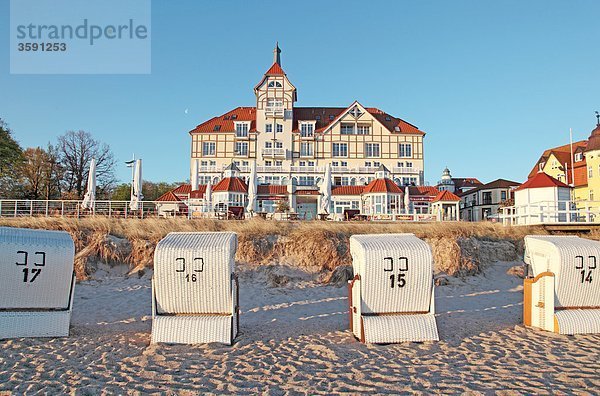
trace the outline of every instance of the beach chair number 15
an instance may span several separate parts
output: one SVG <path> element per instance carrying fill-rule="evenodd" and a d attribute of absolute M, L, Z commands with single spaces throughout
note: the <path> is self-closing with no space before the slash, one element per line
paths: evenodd
<path fill-rule="evenodd" d="M 406 273 L 408 270 L 408 257 L 401 257 L 397 259 L 397 267 L 398 273 L 394 275 L 394 258 L 390 257 L 385 257 L 384 260 L 385 264 L 384 269 L 385 272 L 392 272 L 389 277 L 390 281 L 390 286 L 393 290 L 394 287 L 403 288 L 406 284 Z"/>
<path fill-rule="evenodd" d="M 24 251 L 17 251 L 17 255 L 22 255 L 22 262 L 17 261 L 15 264 L 18 266 L 22 266 L 26 267 L 22 269 L 23 275 L 23 283 L 33 283 L 37 278 L 40 274 L 43 269 L 38 267 L 44 267 L 46 263 L 46 252 L 35 252 L 34 257 L 33 268 L 29 268 L 28 264 L 28 252 Z"/>
<path fill-rule="evenodd" d="M 185 273 L 185 280 L 188 282 L 197 282 L 198 278 L 197 273 L 203 272 L 204 266 L 204 261 L 202 257 L 197 257 L 192 260 L 192 265 L 189 267 L 193 267 L 191 274 L 186 272 L 186 262 L 185 258 L 178 258 L 174 260 L 180 265 L 180 269 L 175 269 L 175 272 L 180 273 Z"/>
<path fill-rule="evenodd" d="M 581 270 L 581 283 L 586 283 L 584 282 L 592 283 L 593 277 L 592 279 L 592 274 L 593 270 L 597 268 L 597 260 L 595 256 L 588 256 L 588 272 L 584 267 L 584 261 L 585 261 L 583 256 L 575 256 L 576 262 L 575 267 L 577 270 Z"/>

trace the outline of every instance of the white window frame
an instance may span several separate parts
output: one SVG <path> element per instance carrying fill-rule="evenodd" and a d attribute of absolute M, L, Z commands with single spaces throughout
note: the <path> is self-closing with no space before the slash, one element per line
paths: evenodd
<path fill-rule="evenodd" d="M 347 158 L 348 156 L 348 144 L 346 143 L 339 142 L 335 142 L 333 143 L 332 144 L 332 157 L 337 158 Z M 344 147 L 344 150 L 342 150 L 342 147 Z M 336 147 L 337 145 L 337 149 L 336 151 Z M 336 152 L 337 150 L 337 154 L 336 156 Z"/>
<path fill-rule="evenodd" d="M 401 158 L 413 158 L 412 143 L 399 143 L 398 150 L 398 157 Z"/>
<path fill-rule="evenodd" d="M 247 138 L 249 133 L 249 123 L 247 122 L 235 122 L 236 136 L 237 137 Z"/>
<path fill-rule="evenodd" d="M 303 157 L 310 157 L 314 156 L 314 146 L 312 142 L 301 142 L 300 145 L 300 156 Z"/>
<path fill-rule="evenodd" d="M 365 157 L 370 158 L 379 158 L 381 153 L 380 147 L 380 143 L 375 143 L 371 142 L 369 143 L 365 143 L 364 151 Z"/>
<path fill-rule="evenodd" d="M 248 142 L 240 142 L 236 141 L 235 144 L 235 155 L 242 156 L 248 156 Z"/>
<path fill-rule="evenodd" d="M 216 156 L 216 142 L 202 142 L 202 156 L 205 157 L 212 157 Z"/>
<path fill-rule="evenodd" d="M 310 138 L 314 137 L 315 122 L 301 122 L 300 125 L 300 136 L 304 138 Z"/>

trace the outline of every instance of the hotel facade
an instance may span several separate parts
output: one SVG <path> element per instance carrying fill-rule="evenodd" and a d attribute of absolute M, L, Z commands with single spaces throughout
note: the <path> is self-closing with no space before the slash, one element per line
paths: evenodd
<path fill-rule="evenodd" d="M 209 183 L 215 186 L 222 178 L 226 167 L 235 164 L 242 179 L 248 181 L 251 165 L 255 161 L 259 186 L 272 186 L 273 192 L 285 187 L 289 196 L 293 198 L 290 204 L 292 211 L 316 213 L 318 189 L 324 178 L 325 168 L 330 164 L 333 187 L 355 186 L 357 191 L 376 179 L 376 172 L 382 165 L 389 172 L 385 175 L 402 189 L 406 186 L 422 186 L 424 182 L 424 156 L 423 141 L 425 133 L 412 124 L 376 108 L 364 106 L 356 101 L 345 107 L 296 107 L 297 90 L 281 67 L 281 50 L 275 46 L 272 65 L 254 88 L 256 103 L 254 107 L 239 107 L 203 122 L 189 132 L 191 137 L 191 191 Z M 259 211 L 272 211 L 273 200 L 263 199 L 259 201 Z M 347 207 L 358 207 L 361 203 L 346 201 Z"/>

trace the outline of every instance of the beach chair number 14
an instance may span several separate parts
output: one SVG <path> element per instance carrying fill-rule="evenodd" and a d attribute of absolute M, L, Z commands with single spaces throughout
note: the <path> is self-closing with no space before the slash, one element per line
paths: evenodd
<path fill-rule="evenodd" d="M 193 273 L 192 274 L 186 273 L 186 262 L 185 258 L 176 258 L 176 263 L 180 264 L 180 268 L 175 270 L 175 272 L 180 273 L 185 273 L 185 278 L 187 282 L 197 282 L 198 278 L 197 273 L 203 272 L 204 266 L 204 261 L 202 257 L 197 257 L 192 260 L 192 265 L 189 267 L 195 267 L 192 269 Z"/>
<path fill-rule="evenodd" d="M 581 283 L 586 283 L 584 282 L 592 283 L 593 277 L 592 279 L 592 274 L 593 270 L 597 268 L 597 260 L 595 256 L 588 256 L 588 272 L 584 267 L 584 262 L 585 260 L 583 256 L 575 256 L 576 262 L 575 268 L 578 270 L 581 270 Z"/>
<path fill-rule="evenodd" d="M 33 268 L 30 269 L 28 260 L 29 254 L 25 251 L 17 251 L 17 255 L 22 255 L 22 262 L 17 261 L 15 264 L 18 266 L 22 266 L 26 267 L 22 269 L 23 275 L 23 283 L 33 283 L 37 278 L 40 274 L 43 269 L 38 267 L 44 267 L 46 263 L 46 252 L 34 252 Z"/>
<path fill-rule="evenodd" d="M 390 281 L 390 286 L 393 290 L 394 287 L 403 288 L 406 284 L 406 273 L 408 270 L 408 257 L 401 257 L 397 259 L 398 274 L 391 273 L 389 277 Z M 384 257 L 384 272 L 394 272 L 394 258 L 390 257 Z"/>

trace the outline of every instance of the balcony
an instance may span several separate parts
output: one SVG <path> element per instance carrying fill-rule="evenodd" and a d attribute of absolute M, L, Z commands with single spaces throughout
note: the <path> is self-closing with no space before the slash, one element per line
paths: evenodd
<path fill-rule="evenodd" d="M 282 148 L 263 148 L 262 151 L 262 157 L 281 158 L 286 158 L 286 149 Z"/>
<path fill-rule="evenodd" d="M 397 174 L 418 174 L 419 172 L 420 171 L 416 168 L 410 167 L 393 167 L 392 169 L 392 173 Z"/>
<path fill-rule="evenodd" d="M 324 173 L 324 168 L 320 167 L 310 166 L 293 166 L 290 168 L 292 173 Z"/>
<path fill-rule="evenodd" d="M 287 168 L 285 168 L 281 166 L 257 166 L 257 173 L 276 173 L 287 172 Z"/>
<path fill-rule="evenodd" d="M 282 118 L 284 117 L 285 113 L 285 108 L 281 106 L 268 106 L 266 107 L 265 108 L 265 114 L 267 117 Z"/>
<path fill-rule="evenodd" d="M 214 172 L 220 172 L 222 171 L 222 167 L 214 166 L 200 166 L 199 168 L 198 166 L 198 171 L 203 173 Z"/>

